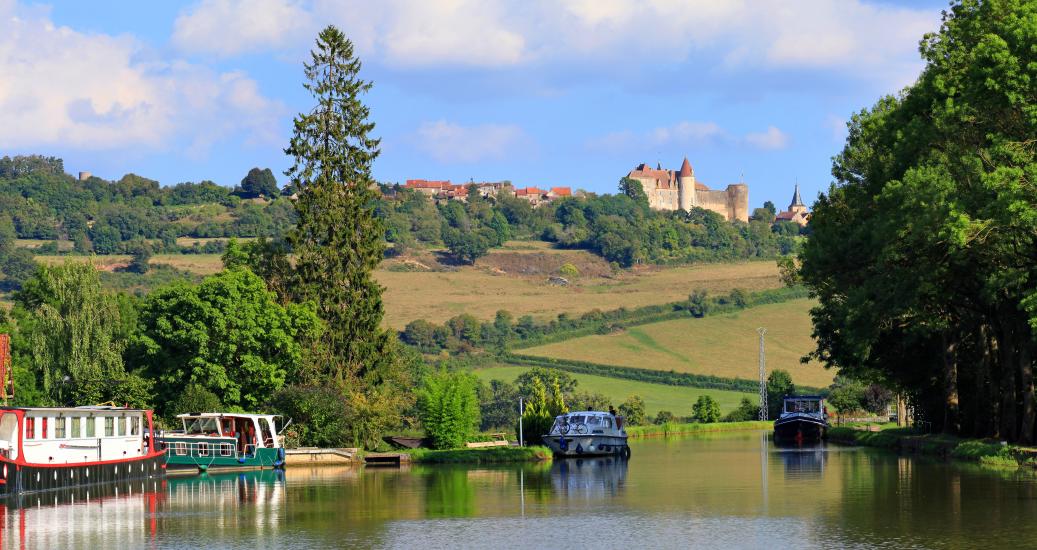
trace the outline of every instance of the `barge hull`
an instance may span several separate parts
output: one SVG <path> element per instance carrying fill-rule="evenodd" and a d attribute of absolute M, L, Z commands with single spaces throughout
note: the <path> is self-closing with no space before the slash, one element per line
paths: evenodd
<path fill-rule="evenodd" d="M 166 473 L 165 452 L 158 452 L 147 456 L 131 459 L 75 464 L 45 465 L 25 464 L 4 460 L 0 461 L 0 496 L 33 493 L 144 479 L 152 479 L 164 477 Z"/>

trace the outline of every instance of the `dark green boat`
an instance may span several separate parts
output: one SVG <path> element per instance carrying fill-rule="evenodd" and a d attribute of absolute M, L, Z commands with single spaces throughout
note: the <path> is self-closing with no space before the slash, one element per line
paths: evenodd
<path fill-rule="evenodd" d="M 182 422 L 182 430 L 162 433 L 159 437 L 159 442 L 166 451 L 167 474 L 283 468 L 285 454 L 282 442 L 276 430 L 275 415 L 232 413 L 189 413 L 177 416 Z"/>

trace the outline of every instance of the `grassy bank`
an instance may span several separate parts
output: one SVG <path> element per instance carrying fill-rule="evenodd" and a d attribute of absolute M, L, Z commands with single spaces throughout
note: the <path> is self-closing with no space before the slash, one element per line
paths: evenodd
<path fill-rule="evenodd" d="M 522 462 L 535 462 L 551 460 L 552 454 L 548 448 L 541 446 L 531 447 L 496 447 L 469 449 L 436 450 L 424 449 L 415 449 L 409 452 L 413 463 L 430 464 L 488 464 Z"/>
<path fill-rule="evenodd" d="M 769 429 L 773 426 L 771 421 L 747 421 L 741 422 L 695 423 L 678 424 L 666 423 L 661 425 L 633 426 L 627 428 L 628 436 L 632 438 L 677 435 L 728 431 Z"/>
<path fill-rule="evenodd" d="M 846 427 L 834 427 L 829 429 L 829 439 L 838 442 L 884 448 L 900 452 L 919 454 L 978 462 L 983 465 L 1005 467 L 1015 467 L 1022 466 L 1037 467 L 1037 449 L 1028 448 L 1011 445 L 1003 445 L 999 442 L 988 440 L 965 439 L 943 434 L 920 434 L 910 428 L 893 428 L 874 432 L 858 430 Z"/>
<path fill-rule="evenodd" d="M 700 395 L 709 395 L 718 402 L 724 414 L 737 408 L 741 399 L 746 396 L 756 403 L 756 395 L 740 392 L 660 384 L 580 373 L 569 372 L 578 382 L 577 390 L 605 394 L 617 405 L 632 395 L 639 395 L 644 401 L 647 414 L 654 417 L 660 410 L 667 410 L 679 416 L 691 416 L 693 405 Z M 507 365 L 474 369 L 473 373 L 486 382 L 495 379 L 512 382 L 521 374 L 527 371 L 529 367 Z"/>

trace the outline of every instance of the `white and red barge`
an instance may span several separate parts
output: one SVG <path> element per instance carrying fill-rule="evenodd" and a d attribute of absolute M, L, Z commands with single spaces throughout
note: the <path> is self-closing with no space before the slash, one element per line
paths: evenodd
<path fill-rule="evenodd" d="M 114 482 L 161 477 L 165 475 L 165 450 L 160 450 L 154 441 L 152 411 L 108 406 L 91 406 L 68 408 L 38 408 L 0 407 L 0 497 L 10 495 Z"/>

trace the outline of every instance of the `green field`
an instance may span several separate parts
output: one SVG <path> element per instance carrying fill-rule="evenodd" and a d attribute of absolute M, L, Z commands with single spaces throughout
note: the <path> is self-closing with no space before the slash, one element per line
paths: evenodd
<path fill-rule="evenodd" d="M 758 375 L 758 327 L 768 328 L 765 343 L 768 370 L 783 369 L 789 371 L 795 383 L 816 387 L 830 386 L 835 373 L 825 369 L 818 363 L 801 364 L 798 359 L 813 349 L 809 311 L 813 304 L 812 300 L 802 299 L 782 303 L 757 306 L 731 314 L 674 320 L 636 326 L 615 334 L 589 336 L 522 350 L 526 354 L 622 366 L 720 376 L 730 378 L 756 379 Z"/>
<path fill-rule="evenodd" d="M 647 414 L 654 416 L 661 410 L 667 410 L 678 416 L 691 416 L 693 405 L 700 395 L 707 394 L 717 400 L 724 414 L 736 408 L 743 397 L 749 397 L 754 403 L 758 402 L 755 395 L 737 392 L 648 383 L 583 374 L 568 373 L 578 380 L 577 390 L 601 393 L 611 398 L 616 406 L 631 395 L 639 395 L 645 402 Z M 516 366 L 495 366 L 474 370 L 475 374 L 484 381 L 495 379 L 513 382 L 528 367 Z"/>

